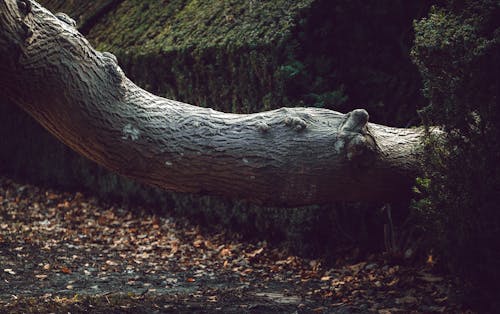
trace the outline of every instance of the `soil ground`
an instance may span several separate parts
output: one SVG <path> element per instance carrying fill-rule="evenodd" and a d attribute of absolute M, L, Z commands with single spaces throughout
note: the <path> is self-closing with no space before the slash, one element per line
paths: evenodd
<path fill-rule="evenodd" d="M 336 265 L 326 267 L 321 260 L 306 259 L 288 254 L 285 250 L 269 245 L 265 242 L 249 243 L 234 235 L 205 233 L 187 221 L 166 215 L 156 216 L 152 208 L 123 208 L 80 193 L 55 191 L 50 189 L 20 184 L 0 176 L 0 310 L 11 313 L 78 313 L 82 312 L 103 313 L 199 313 L 211 312 L 232 313 L 421 313 L 465 312 L 453 299 L 461 290 L 450 278 L 437 274 L 429 263 L 398 264 L 388 260 L 383 254 L 369 256 L 366 260 L 351 261 L 340 258 Z"/>

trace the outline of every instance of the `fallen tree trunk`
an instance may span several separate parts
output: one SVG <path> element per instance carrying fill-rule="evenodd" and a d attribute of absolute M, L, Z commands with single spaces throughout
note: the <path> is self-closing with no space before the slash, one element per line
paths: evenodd
<path fill-rule="evenodd" d="M 221 195 L 250 200 L 261 204 L 291 206 L 323 203 L 338 200 L 396 200 L 408 197 L 415 177 L 418 173 L 419 146 L 423 135 L 422 129 L 400 129 L 368 123 L 368 113 L 360 108 L 345 115 L 331 110 L 312 108 L 286 108 L 254 114 L 233 114 L 220 112 L 158 97 L 138 87 L 125 76 L 113 55 L 96 51 L 76 29 L 74 21 L 64 14 L 52 14 L 33 1 L 0 0 L 0 97 L 20 106 L 62 142 L 88 158 L 118 173 L 158 187 L 174 191 Z"/>

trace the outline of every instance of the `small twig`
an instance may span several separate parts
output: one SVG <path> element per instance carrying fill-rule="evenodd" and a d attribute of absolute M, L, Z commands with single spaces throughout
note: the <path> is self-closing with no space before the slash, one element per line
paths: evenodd
<path fill-rule="evenodd" d="M 384 226 L 384 240 L 386 249 L 389 253 L 393 254 L 397 252 L 395 233 L 392 217 L 391 207 L 390 204 L 386 204 L 383 208 L 387 215 L 387 222 Z"/>

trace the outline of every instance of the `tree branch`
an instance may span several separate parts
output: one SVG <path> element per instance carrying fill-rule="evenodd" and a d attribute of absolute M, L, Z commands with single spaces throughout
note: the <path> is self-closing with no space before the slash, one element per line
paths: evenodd
<path fill-rule="evenodd" d="M 88 158 L 118 173 L 158 187 L 174 191 L 213 194 L 245 199 L 264 204 L 292 206 L 330 202 L 336 200 L 393 200 L 408 197 L 415 176 L 418 172 L 418 149 L 423 133 L 422 129 L 399 129 L 368 123 L 368 113 L 361 108 L 345 115 L 331 110 L 312 108 L 286 108 L 254 114 L 233 114 L 220 112 L 158 97 L 138 87 L 126 77 L 112 54 L 95 51 L 89 43 L 74 27 L 74 23 L 62 15 L 55 16 L 33 1 L 0 0 L 0 96 L 20 106 L 62 142 Z"/>

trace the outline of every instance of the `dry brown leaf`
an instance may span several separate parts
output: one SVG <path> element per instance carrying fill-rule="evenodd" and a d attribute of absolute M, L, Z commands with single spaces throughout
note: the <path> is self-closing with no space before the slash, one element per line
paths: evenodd
<path fill-rule="evenodd" d="M 152 219 L 152 225 L 160 225 L 161 223 L 161 221 L 159 217 L 155 216 L 153 216 Z"/>
<path fill-rule="evenodd" d="M 398 272 L 400 268 L 399 265 L 395 265 L 397 266 L 390 267 L 387 272 L 387 274 L 392 275 Z"/>
<path fill-rule="evenodd" d="M 63 265 L 60 269 L 62 273 L 68 274 L 72 273 L 71 269 L 67 268 L 69 267 L 64 266 Z"/>
<path fill-rule="evenodd" d="M 107 221 L 107 218 L 104 216 L 100 216 L 97 221 L 98 224 L 101 225 L 105 225 Z"/>
<path fill-rule="evenodd" d="M 444 296 L 446 297 L 438 298 L 433 299 L 438 303 L 439 303 L 439 304 L 444 302 L 448 300 L 448 297 Z"/>
<path fill-rule="evenodd" d="M 427 258 L 426 262 L 429 266 L 433 266 L 437 263 L 436 262 L 432 254 L 429 254 Z"/>
<path fill-rule="evenodd" d="M 200 248 L 204 242 L 202 239 L 197 239 L 193 242 L 193 246 L 197 248 Z"/>
<path fill-rule="evenodd" d="M 436 276 L 426 273 L 421 273 L 421 276 L 418 277 L 419 279 L 424 281 L 426 282 L 433 283 L 442 281 L 443 279 L 442 277 Z"/>
<path fill-rule="evenodd" d="M 249 253 L 246 253 L 247 256 L 251 258 L 253 258 L 262 253 L 264 249 L 265 248 L 261 248 L 257 249 Z"/>
<path fill-rule="evenodd" d="M 54 200 L 60 197 L 56 194 L 50 192 L 46 192 L 46 197 L 50 200 Z"/>
<path fill-rule="evenodd" d="M 314 312 L 322 312 L 327 308 L 323 307 L 319 307 L 312 310 Z"/>
<path fill-rule="evenodd" d="M 360 262 L 362 263 L 355 264 L 348 267 L 353 273 L 355 275 L 356 275 L 365 267 L 366 263 L 367 262 Z"/>
<path fill-rule="evenodd" d="M 67 201 L 63 202 L 62 202 L 58 204 L 57 203 L 57 208 L 68 208 L 70 207 L 70 203 Z"/>
<path fill-rule="evenodd" d="M 309 263 L 310 266 L 313 271 L 317 271 L 320 267 L 321 266 L 321 262 L 317 260 L 311 260 Z"/>
<path fill-rule="evenodd" d="M 388 283 L 387 282 L 387 286 L 391 286 L 395 285 L 399 282 L 399 278 L 395 278 L 392 280 Z"/>
<path fill-rule="evenodd" d="M 231 255 L 231 251 L 229 249 L 225 248 L 221 250 L 219 254 L 222 257 L 230 256 Z"/>
<path fill-rule="evenodd" d="M 414 304 L 418 302 L 418 299 L 416 297 L 412 296 L 407 296 L 400 298 L 396 299 L 396 303 L 401 304 Z"/>

